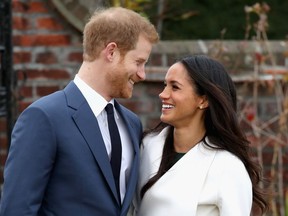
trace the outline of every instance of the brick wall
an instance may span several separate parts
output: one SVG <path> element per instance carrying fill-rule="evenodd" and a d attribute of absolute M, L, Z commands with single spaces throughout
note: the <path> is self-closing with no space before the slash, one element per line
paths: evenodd
<path fill-rule="evenodd" d="M 253 104 L 253 93 L 255 85 L 253 78 L 255 66 L 255 57 L 261 48 L 264 54 L 269 49 L 275 57 L 273 64 L 277 64 L 278 73 L 287 70 L 286 59 L 287 47 L 286 41 L 271 41 L 268 46 L 250 41 L 200 41 L 162 41 L 154 47 L 147 68 L 147 80 L 136 85 L 131 99 L 119 101 L 139 115 L 145 128 L 153 127 L 159 120 L 160 112 L 160 102 L 158 95 L 162 89 L 163 78 L 168 67 L 179 57 L 193 53 L 202 53 L 219 58 L 228 68 L 238 88 L 240 109 L 247 108 L 240 116 L 244 128 L 255 146 L 255 150 L 259 152 L 259 144 L 266 142 L 261 148 L 259 159 L 263 161 L 266 174 L 271 177 L 271 167 L 275 166 L 276 171 L 281 170 L 280 182 L 285 182 L 284 188 L 287 188 L 288 176 L 287 163 L 287 140 L 280 144 L 266 136 L 255 136 L 255 131 L 252 130 L 251 123 L 255 117 L 255 112 L 249 113 L 249 103 Z M 14 47 L 13 51 L 14 71 L 18 82 L 13 94 L 16 99 L 16 116 L 20 113 L 30 104 L 38 98 L 63 88 L 74 76 L 82 61 L 81 33 L 68 24 L 48 0 L 13 0 L 13 41 Z M 273 118 L 278 113 L 275 86 L 269 73 L 263 73 L 259 79 L 257 106 L 257 115 L 263 122 Z M 8 143 L 5 133 L 6 129 L 6 119 L 0 118 L 0 179 L 2 179 L 3 167 L 6 159 Z M 281 146 L 283 152 L 276 164 L 272 164 L 276 146 Z M 272 129 L 277 131 L 279 125 L 274 120 Z M 268 64 L 263 71 L 271 69 Z M 285 166 L 281 169 L 281 163 Z"/>

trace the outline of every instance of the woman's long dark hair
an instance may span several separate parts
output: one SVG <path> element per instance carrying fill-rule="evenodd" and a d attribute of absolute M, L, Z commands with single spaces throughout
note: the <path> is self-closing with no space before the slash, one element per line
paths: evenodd
<path fill-rule="evenodd" d="M 249 142 L 241 128 L 237 116 L 237 104 L 236 89 L 231 78 L 222 64 L 206 56 L 199 55 L 184 58 L 180 62 L 185 66 L 192 81 L 195 86 L 196 93 L 199 95 L 206 95 L 208 100 L 209 106 L 205 111 L 205 121 L 206 135 L 211 143 L 213 143 L 214 147 L 210 146 L 211 147 L 228 151 L 237 156 L 244 164 L 252 182 L 253 188 L 253 202 L 260 208 L 263 213 L 268 210 L 268 205 L 263 192 L 259 185 L 262 180 L 261 173 L 261 167 L 251 159 Z M 159 169 L 156 175 L 151 178 L 142 188 L 140 196 L 143 197 L 146 191 L 167 171 L 172 167 L 171 161 L 173 161 L 175 154 L 173 143 L 173 134 L 174 128 L 164 123 L 160 123 L 152 132 L 158 131 L 167 126 L 169 127 L 163 150 L 162 158 Z M 204 141 L 207 146 L 209 144 Z"/>

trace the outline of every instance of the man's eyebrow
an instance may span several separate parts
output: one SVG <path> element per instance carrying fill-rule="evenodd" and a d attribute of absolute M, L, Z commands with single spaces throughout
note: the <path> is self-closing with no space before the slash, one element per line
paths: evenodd
<path fill-rule="evenodd" d="M 141 58 L 139 58 L 135 61 L 142 62 L 146 62 L 150 59 L 145 60 L 147 59 Z"/>

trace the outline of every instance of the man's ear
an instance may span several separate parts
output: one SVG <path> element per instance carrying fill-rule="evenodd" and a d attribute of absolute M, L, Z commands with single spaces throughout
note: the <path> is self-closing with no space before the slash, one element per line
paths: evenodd
<path fill-rule="evenodd" d="M 110 42 L 110 44 L 109 42 L 105 48 L 105 51 L 104 51 L 106 59 L 109 61 L 113 61 L 114 57 L 115 57 L 115 53 L 117 50 L 117 44 L 114 42 Z"/>

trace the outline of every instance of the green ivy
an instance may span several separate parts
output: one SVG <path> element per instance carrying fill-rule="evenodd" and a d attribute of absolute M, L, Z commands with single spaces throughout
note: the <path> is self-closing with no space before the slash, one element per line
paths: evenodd
<path fill-rule="evenodd" d="M 162 15 L 163 21 L 162 40 L 168 40 L 215 39 L 219 39 L 221 36 L 221 31 L 225 30 L 224 39 L 244 39 L 246 24 L 246 14 L 244 10 L 244 6 L 251 6 L 258 2 L 261 4 L 261 1 L 243 0 L 166 0 L 166 6 Z M 285 39 L 288 34 L 288 27 L 287 23 L 288 17 L 288 0 L 267 0 L 266 3 L 270 6 L 270 10 L 268 14 L 268 19 L 269 27 L 267 31 L 269 39 Z M 156 24 L 159 18 L 157 15 L 157 1 L 152 1 L 149 7 L 145 7 L 146 12 L 152 21 Z M 258 19 L 257 15 L 252 14 L 250 17 L 252 23 Z"/>

